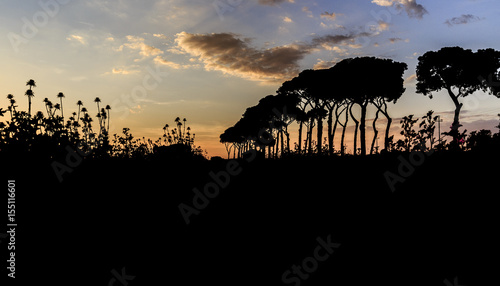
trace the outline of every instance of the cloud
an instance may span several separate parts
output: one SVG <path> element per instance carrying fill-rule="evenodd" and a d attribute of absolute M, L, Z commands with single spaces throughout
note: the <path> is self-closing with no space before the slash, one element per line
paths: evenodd
<path fill-rule="evenodd" d="M 204 65 L 206 70 L 214 70 L 247 79 L 264 82 L 279 82 L 294 77 L 299 71 L 299 66 L 298 62 L 304 58 L 310 51 L 298 45 L 291 45 L 281 46 L 264 49 L 258 49 L 251 46 L 248 39 L 240 39 L 236 35 L 227 33 L 197 34 L 193 34 L 182 32 L 177 34 L 175 41 L 180 48 L 187 53 L 198 58 Z"/>
<path fill-rule="evenodd" d="M 320 59 L 318 59 L 318 61 L 313 67 L 313 69 L 325 69 L 329 68 L 333 66 L 338 62 L 334 60 L 329 61 L 325 61 Z"/>
<path fill-rule="evenodd" d="M 83 45 L 86 45 L 87 43 L 83 37 L 78 35 L 70 35 L 70 36 L 66 38 L 69 41 L 76 41 Z"/>
<path fill-rule="evenodd" d="M 168 39 L 168 37 L 166 35 L 162 34 L 153 34 L 154 37 L 162 39 Z"/>
<path fill-rule="evenodd" d="M 311 12 L 307 6 L 305 6 L 301 9 L 302 11 L 302 12 L 306 13 L 308 17 L 312 18 L 314 17 L 312 12 Z"/>
<path fill-rule="evenodd" d="M 284 16 L 283 21 L 287 23 L 291 23 L 294 21 L 289 17 L 285 17 Z"/>
<path fill-rule="evenodd" d="M 407 77 L 404 81 L 404 83 L 408 84 L 411 83 L 415 82 L 417 78 L 416 74 L 415 73 Z"/>
<path fill-rule="evenodd" d="M 416 0 L 372 0 L 372 4 L 373 3 L 380 6 L 387 7 L 394 7 L 399 10 L 405 10 L 409 17 L 419 18 L 419 19 L 423 18 L 423 15 L 428 13 L 426 9 L 421 5 L 417 4 Z"/>
<path fill-rule="evenodd" d="M 378 21 L 378 30 L 380 31 L 384 31 L 389 29 L 390 24 L 386 22 L 382 21 Z"/>
<path fill-rule="evenodd" d="M 182 32 L 177 34 L 175 40 L 177 47 L 185 53 L 195 57 L 204 65 L 205 70 L 216 71 L 250 80 L 271 83 L 281 82 L 297 75 L 300 70 L 299 62 L 307 55 L 322 49 L 334 51 L 338 53 L 345 53 L 345 49 L 338 47 L 342 46 L 357 49 L 363 46 L 355 42 L 357 38 L 372 35 L 367 33 L 340 35 L 330 35 L 316 36 L 308 43 L 294 44 L 265 48 L 256 48 L 251 45 L 250 39 L 242 39 L 237 35 L 229 33 L 195 34 Z"/>
<path fill-rule="evenodd" d="M 171 68 L 176 69 L 180 69 L 181 67 L 181 65 L 167 60 L 160 56 L 157 56 L 154 60 L 155 63 L 170 67 Z"/>
<path fill-rule="evenodd" d="M 160 56 L 157 56 L 154 60 L 155 63 L 161 65 L 163 65 L 169 67 L 173 69 L 186 69 L 195 67 L 199 67 L 199 65 L 183 65 L 169 61 L 164 58 Z M 194 62 L 190 60 L 192 59 L 189 60 L 192 62 Z"/>
<path fill-rule="evenodd" d="M 400 38 L 389 38 L 390 43 L 393 44 L 397 42 L 404 40 Z"/>
<path fill-rule="evenodd" d="M 123 47 L 126 47 L 133 50 L 138 50 L 140 55 L 144 58 L 158 55 L 163 54 L 163 51 L 159 49 L 149 45 L 145 44 L 145 39 L 143 38 L 130 35 L 126 37 L 128 41 L 128 43 L 126 43 L 121 46 L 117 49 L 115 50 L 119 51 L 123 51 Z"/>
<path fill-rule="evenodd" d="M 450 27 L 454 26 L 455 25 L 466 24 L 476 22 L 482 20 L 480 17 L 470 14 L 464 14 L 459 17 L 454 17 L 445 21 L 444 24 L 446 24 Z"/>
<path fill-rule="evenodd" d="M 123 68 L 113 68 L 111 72 L 107 72 L 103 75 L 115 74 L 116 75 L 125 75 L 134 74 L 140 72 L 137 70 L 130 70 Z"/>
<path fill-rule="evenodd" d="M 294 0 L 259 0 L 258 3 L 262 5 L 274 6 L 284 2 L 294 3 Z"/>
<path fill-rule="evenodd" d="M 326 12 L 321 13 L 320 17 L 323 18 L 329 19 L 331 20 L 335 20 L 338 14 L 334 13 L 335 12 L 330 13 L 325 11 Z"/>
<path fill-rule="evenodd" d="M 312 39 L 311 45 L 312 47 L 316 47 L 320 46 L 326 49 L 327 46 L 333 46 L 341 44 L 346 45 L 348 45 L 354 47 L 359 47 L 355 43 L 356 38 L 361 37 L 370 36 L 371 34 L 364 32 L 362 33 L 356 34 L 350 33 L 352 34 L 340 35 L 329 35 L 319 36 Z"/>

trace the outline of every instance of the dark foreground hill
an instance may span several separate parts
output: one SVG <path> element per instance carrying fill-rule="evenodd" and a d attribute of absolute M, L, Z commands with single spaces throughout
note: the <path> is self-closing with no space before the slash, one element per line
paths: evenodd
<path fill-rule="evenodd" d="M 366 157 L 261 160 L 168 162 L 162 161 L 85 161 L 59 182 L 48 162 L 32 162 L 28 160 L 2 160 L 3 180 L 16 179 L 17 234 L 16 273 L 18 282 L 35 280 L 44 285 L 325 285 L 449 285 L 457 279 L 459 285 L 494 285 L 498 278 L 498 179 L 498 155 L 473 153 L 436 153 L 425 157 L 412 157 L 417 166 L 400 166 L 404 161 L 410 162 L 409 154 Z M 384 175 L 388 170 L 405 182 L 395 182 L 393 193 Z M 212 198 L 201 199 L 192 188 L 202 191 L 206 188 Z M 182 203 L 184 211 L 192 210 L 188 225 L 179 208 Z"/>

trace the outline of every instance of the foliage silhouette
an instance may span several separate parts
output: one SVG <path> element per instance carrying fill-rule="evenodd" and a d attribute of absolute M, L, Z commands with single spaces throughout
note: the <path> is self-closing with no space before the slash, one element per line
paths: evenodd
<path fill-rule="evenodd" d="M 457 148 L 461 136 L 458 130 L 460 126 L 459 117 L 463 104 L 459 99 L 470 95 L 477 91 L 482 90 L 498 97 L 500 96 L 500 89 L 495 85 L 491 84 L 492 81 L 498 82 L 500 78 L 500 52 L 492 49 L 478 50 L 477 52 L 459 47 L 445 47 L 436 52 L 432 51 L 426 52 L 423 56 L 419 57 L 419 61 L 416 72 L 417 78 L 417 92 L 433 98 L 433 93 L 442 89 L 446 90 L 448 94 L 455 106 L 454 120 L 449 135 L 453 137 L 452 145 Z"/>

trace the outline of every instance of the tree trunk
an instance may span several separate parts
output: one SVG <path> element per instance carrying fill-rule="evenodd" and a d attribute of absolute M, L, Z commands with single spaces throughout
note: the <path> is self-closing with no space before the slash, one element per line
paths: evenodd
<path fill-rule="evenodd" d="M 350 112 L 351 117 L 355 123 L 354 138 L 354 147 L 353 154 L 356 155 L 357 153 L 357 137 L 359 122 L 354 116 L 352 112 L 352 108 L 354 105 L 354 103 L 352 103 L 349 109 L 349 114 Z"/>
<path fill-rule="evenodd" d="M 302 148 L 301 150 L 302 144 L 302 137 L 303 127 L 303 123 L 301 120 L 299 124 L 299 129 L 298 148 L 299 156 L 302 152 Z"/>
<path fill-rule="evenodd" d="M 322 142 L 323 124 L 323 120 L 322 116 L 318 116 L 317 119 L 318 123 L 317 132 L 317 151 L 321 156 L 322 150 Z"/>
<path fill-rule="evenodd" d="M 388 151 L 390 146 L 389 145 L 389 139 L 390 127 L 392 122 L 392 118 L 387 114 L 384 114 L 388 120 L 385 133 L 384 144 L 384 148 Z"/>
<path fill-rule="evenodd" d="M 283 157 L 284 149 L 285 151 L 284 146 L 284 140 L 283 136 L 284 138 L 283 130 L 280 130 L 281 134 L 281 157 Z"/>
<path fill-rule="evenodd" d="M 365 156 L 366 154 L 366 121 L 367 105 L 368 103 L 366 102 L 360 105 L 361 109 L 360 129 L 361 152 L 361 155 Z"/>
<path fill-rule="evenodd" d="M 335 135 L 339 120 L 340 114 L 338 114 L 338 109 L 340 108 L 340 104 L 337 104 L 336 108 L 335 109 L 335 121 L 333 125 L 332 132 L 331 130 L 331 135 L 329 139 L 331 142 L 332 150 L 331 154 L 333 154 L 334 148 L 334 143 Z"/>
<path fill-rule="evenodd" d="M 456 96 L 455 95 L 452 91 L 448 86 L 447 90 L 450 97 L 455 105 L 454 119 L 452 124 L 452 128 L 451 132 L 453 137 L 453 141 L 458 144 L 458 138 L 459 132 L 458 130 L 460 126 L 459 119 L 459 115 L 463 104 L 458 101 L 458 96 L 459 98 L 460 94 Z"/>
<path fill-rule="evenodd" d="M 331 134 L 335 132 L 335 130 L 332 125 L 333 125 L 333 118 L 334 104 L 331 104 L 333 105 L 329 108 L 328 121 L 328 129 L 327 133 L 328 139 L 328 151 L 330 156 L 333 155 L 333 134 Z"/>
<path fill-rule="evenodd" d="M 308 140 L 309 140 L 308 145 L 308 153 L 311 154 L 312 152 L 312 137 L 314 126 L 314 118 L 311 118 L 310 121 L 309 131 Z"/>
<path fill-rule="evenodd" d="M 279 140 L 280 136 L 279 136 L 280 134 L 278 130 L 277 132 L 275 144 L 275 155 L 274 153 L 275 158 L 278 158 L 279 146 Z"/>
<path fill-rule="evenodd" d="M 373 139 L 371 145 L 370 151 L 370 155 L 374 154 L 373 153 L 374 147 L 374 145 L 377 139 L 378 133 L 378 131 L 376 127 L 376 122 L 378 119 L 379 114 L 380 110 L 377 110 L 375 117 L 373 121 L 372 128 L 373 126 L 374 134 Z M 377 146 L 377 150 L 378 152 L 378 147 L 380 146 Z"/>
<path fill-rule="evenodd" d="M 341 139 L 341 154 L 342 156 L 345 155 L 345 144 L 344 146 L 345 140 L 345 134 L 347 126 L 347 125 L 349 118 L 349 113 L 347 109 L 349 107 L 346 107 L 345 112 L 345 121 L 343 125 L 341 123 L 341 125 L 343 128 Z"/>
<path fill-rule="evenodd" d="M 287 150 L 287 154 L 291 153 L 290 152 L 290 134 L 288 132 L 288 125 L 286 125 L 285 128 L 285 132 L 287 143 L 286 141 Z"/>

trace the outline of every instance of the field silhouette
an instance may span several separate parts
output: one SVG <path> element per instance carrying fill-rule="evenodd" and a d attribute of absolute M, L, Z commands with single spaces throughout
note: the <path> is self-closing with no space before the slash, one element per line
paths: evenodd
<path fill-rule="evenodd" d="M 196 285 L 449 285 L 488 285 L 497 280 L 498 235 L 495 227 L 499 216 L 496 197 L 500 138 L 500 132 L 460 130 L 461 98 L 480 90 L 498 97 L 499 52 L 489 49 L 475 52 L 455 47 L 427 53 L 419 59 L 417 90 L 426 96 L 445 88 L 456 107 L 452 127 L 436 137 L 436 126 L 440 119 L 431 109 L 424 117 L 406 116 L 400 120 L 401 138 L 396 141 L 389 131 L 392 121 L 387 103 L 395 103 L 404 91 L 402 76 L 407 67 L 404 63 L 370 57 L 347 59 L 327 70 L 306 70 L 280 87 L 275 95 L 266 96 L 244 112 L 240 120 L 220 135 L 220 142 L 226 146 L 228 158 L 215 157 L 209 160 L 201 147 L 195 145 L 195 135 L 184 118 L 176 117 L 172 126 L 165 124 L 159 139 L 135 138 L 128 127 L 119 134 L 110 134 L 111 106 L 102 107 L 101 98 L 94 99 L 95 107 L 85 107 L 82 101 L 77 101 L 78 111 L 70 115 L 64 113 L 67 98 L 62 92 L 57 95 L 58 104 L 44 98 L 45 112 L 32 112 L 31 103 L 36 93 L 36 81 L 27 81 L 28 111 L 18 111 L 15 96 L 8 94 L 9 105 L 0 111 L 6 122 L 0 122 L 0 161 L 4 180 L 15 180 L 18 228 L 16 234 L 16 267 L 20 285 L 32 278 L 53 285 L 76 283 L 86 285 L 148 285 L 161 284 Z M 387 117 L 383 146 L 375 146 L 378 129 L 372 138 L 366 138 L 367 107 L 376 108 L 376 117 Z M 347 152 L 344 143 L 349 120 L 355 124 L 353 155 Z M 361 84 L 355 74 L 362 69 L 375 75 Z M 289 130 L 294 122 L 299 126 L 297 143 L 293 146 Z M 340 149 L 333 145 L 335 135 L 343 138 Z M 96 108 L 98 114 L 92 117 L 89 110 Z M 354 106 L 360 111 L 357 118 Z"/>

